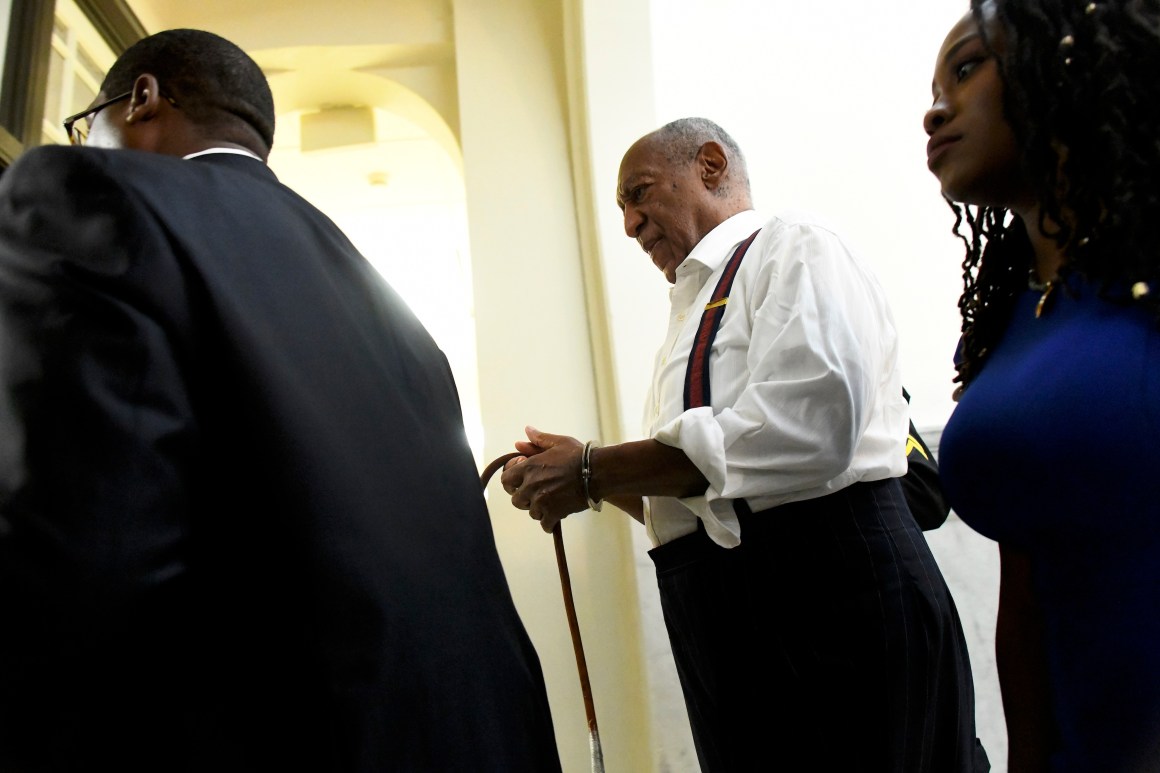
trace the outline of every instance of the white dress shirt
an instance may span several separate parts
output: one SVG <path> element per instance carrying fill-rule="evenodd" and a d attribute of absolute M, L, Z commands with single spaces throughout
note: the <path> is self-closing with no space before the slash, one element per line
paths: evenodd
<path fill-rule="evenodd" d="M 705 494 L 689 498 L 645 497 L 645 519 L 651 541 L 657 546 L 696 530 L 699 517 L 712 540 L 725 547 L 740 545 L 740 529 L 732 500 L 744 498 L 753 511 L 830 494 L 854 483 L 902 476 L 906 471 L 907 407 L 897 366 L 898 342 L 892 316 L 878 281 L 833 232 L 808 215 L 786 213 L 766 221 L 752 210 L 732 216 L 705 236 L 677 268 L 667 336 L 656 357 L 645 419 L 645 433 L 662 443 L 682 449 L 709 481 Z M 683 410 L 686 366 L 704 309 L 734 248 L 760 226 L 761 232 L 750 247 L 735 278 L 710 357 L 711 406 Z"/>

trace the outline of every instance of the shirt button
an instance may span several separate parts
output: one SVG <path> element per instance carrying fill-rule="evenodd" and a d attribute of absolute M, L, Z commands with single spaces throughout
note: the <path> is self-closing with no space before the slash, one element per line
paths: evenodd
<path fill-rule="evenodd" d="M 683 321 L 685 320 L 687 315 L 685 312 L 680 312 L 677 316 L 678 321 Z"/>
<path fill-rule="evenodd" d="M 667 356 L 663 356 L 661 360 L 661 364 L 662 366 L 667 364 Z"/>

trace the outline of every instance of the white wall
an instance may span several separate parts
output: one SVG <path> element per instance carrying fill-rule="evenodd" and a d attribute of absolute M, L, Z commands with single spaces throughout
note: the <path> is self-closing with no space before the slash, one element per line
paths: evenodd
<path fill-rule="evenodd" d="M 636 15 L 633 27 L 590 32 L 588 71 L 594 140 L 593 168 L 612 343 L 624 437 L 636 437 L 653 354 L 665 331 L 668 286 L 634 242 L 624 236 L 613 193 L 620 156 L 634 139 L 670 120 L 695 114 L 715 120 L 735 137 L 747 156 L 757 209 L 767 211 L 787 207 L 815 210 L 834 223 L 875 270 L 890 299 L 901 336 L 903 379 L 912 395 L 912 417 L 933 440 L 953 409 L 951 358 L 958 338 L 962 245 L 950 232 L 954 220 L 925 164 L 925 135 L 920 122 L 931 101 L 930 84 L 935 56 L 947 31 L 967 9 L 967 0 L 908 0 L 888 6 L 857 0 L 648 0 L 651 36 L 644 40 Z M 998 566 L 996 547 L 954 518 L 928 538 L 957 603 L 968 641 L 976 685 L 978 732 L 988 750 L 995 773 L 1005 772 L 1006 740 L 994 664 L 993 639 Z M 695 770 L 664 633 L 645 538 L 636 531 L 636 558 L 655 721 L 668 732 L 656 732 L 654 758 L 660 770 Z M 637 103 L 624 109 L 625 96 L 651 102 L 651 111 Z M 588 9 L 607 7 L 609 0 L 585 0 Z M 650 72 L 641 71 L 642 60 L 652 56 Z M 624 43 L 626 33 L 637 37 L 637 46 Z M 620 120 L 606 115 L 614 107 Z"/>
<path fill-rule="evenodd" d="M 953 219 L 925 165 L 925 136 L 920 121 L 930 102 L 930 83 L 935 55 L 947 31 L 967 8 L 967 0 L 909 0 L 889 5 L 847 0 L 651 0 L 653 71 L 657 125 L 682 116 L 700 115 L 716 121 L 736 138 L 748 158 L 756 205 L 761 210 L 789 207 L 815 210 L 833 220 L 873 266 L 889 296 L 902 337 L 904 382 L 911 392 L 914 419 L 920 429 L 941 427 L 953 408 L 951 358 L 958 336 L 957 300 L 960 284 L 961 245 L 949 234 Z M 610 163 L 594 173 L 611 198 L 617 168 Z M 648 323 L 640 332 L 653 340 L 640 348 L 651 356 L 657 327 Z M 625 239 L 628 258 L 645 262 L 645 256 Z M 617 337 L 634 329 L 626 323 L 614 327 Z M 624 412 L 629 422 L 639 418 L 629 405 Z M 656 288 L 640 286 L 640 291 L 654 296 Z"/>
<path fill-rule="evenodd" d="M 748 159 L 756 206 L 763 210 L 787 207 L 813 209 L 832 219 L 874 268 L 890 299 L 901 336 L 903 378 L 912 395 L 912 415 L 917 426 L 933 436 L 953 411 L 951 358 L 959 335 L 957 300 L 961 286 L 962 245 L 950 232 L 954 219 L 925 164 L 926 136 L 920 122 L 931 101 L 930 85 L 935 56 L 947 32 L 968 8 L 967 0 L 908 0 L 888 6 L 855 0 L 652 0 L 654 83 L 658 124 L 687 115 L 702 115 L 718 122 L 738 140 Z M 944 527 L 927 535 L 956 601 L 967 638 L 976 685 L 977 730 L 991 756 L 994 773 L 1005 771 L 1006 738 L 993 653 L 998 567 L 996 547 L 952 517 Z"/>

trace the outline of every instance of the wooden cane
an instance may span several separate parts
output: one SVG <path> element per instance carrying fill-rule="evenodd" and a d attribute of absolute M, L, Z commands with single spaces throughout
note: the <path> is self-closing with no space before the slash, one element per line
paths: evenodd
<path fill-rule="evenodd" d="M 593 773 L 604 773 L 603 758 L 589 677 L 574 603 L 560 523 L 557 523 L 552 532 L 567 618 L 571 635 L 581 686 L 589 732 L 590 748 Z M 517 452 L 512 452 L 495 459 L 486 467 L 481 475 L 481 484 L 484 489 L 493 475 L 509 461 L 521 455 Z"/>

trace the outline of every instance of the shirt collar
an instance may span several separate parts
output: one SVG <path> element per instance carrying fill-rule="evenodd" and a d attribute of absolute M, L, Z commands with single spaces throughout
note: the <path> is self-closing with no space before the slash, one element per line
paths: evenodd
<path fill-rule="evenodd" d="M 232 154 L 246 156 L 250 157 L 260 162 L 263 160 L 252 152 L 241 148 L 215 147 L 189 154 L 182 158 L 186 160 L 209 154 Z"/>
<path fill-rule="evenodd" d="M 676 269 L 677 276 L 707 268 L 710 273 L 718 268 L 727 258 L 738 244 L 763 225 L 763 219 L 755 210 L 749 209 L 733 215 L 721 223 L 702 238 L 686 258 Z"/>

